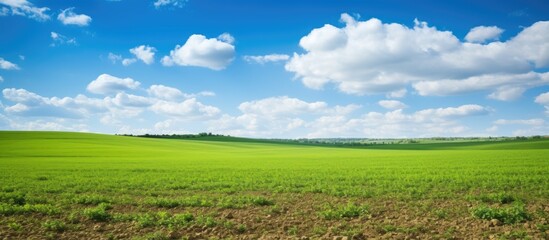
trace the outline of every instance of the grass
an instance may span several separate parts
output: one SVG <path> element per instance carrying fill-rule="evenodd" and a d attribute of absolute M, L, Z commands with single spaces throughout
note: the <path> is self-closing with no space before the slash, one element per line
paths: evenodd
<path fill-rule="evenodd" d="M 496 219 L 506 224 L 512 224 L 526 221 L 531 219 L 530 215 L 525 209 L 524 205 L 520 204 L 516 204 L 510 207 L 492 207 L 482 206 L 472 209 L 472 215 L 478 218 L 487 220 Z"/>
<path fill-rule="evenodd" d="M 325 232 L 323 223 L 355 220 L 374 213 L 373 221 L 401 207 L 411 209 L 423 203 L 448 203 L 442 207 L 417 210 L 446 221 L 474 216 L 477 221 L 488 221 L 494 218 L 506 223 L 533 221 L 535 227 L 542 215 L 527 211 L 528 206 L 536 206 L 549 200 L 549 139 L 492 142 L 460 142 L 372 145 L 355 148 L 273 143 L 246 139 L 219 138 L 214 140 L 141 138 L 95 134 L 52 132 L 0 132 L 0 215 L 9 219 L 13 227 L 0 227 L 0 235 L 9 231 L 38 227 L 23 220 L 34 216 L 42 222 L 64 219 L 69 223 L 77 223 L 92 229 L 95 224 L 136 224 L 154 232 L 169 226 L 175 227 L 190 226 L 186 231 L 200 231 L 195 229 L 227 229 L 230 233 L 241 232 L 240 226 L 245 226 L 245 235 L 266 230 L 246 218 L 227 220 L 222 217 L 225 211 L 245 212 L 267 223 L 273 219 L 314 215 L 320 219 L 318 225 L 304 226 L 296 219 L 294 223 L 300 234 Z M 188 213 L 194 218 L 187 220 L 183 214 Z M 381 206 L 385 202 L 399 207 Z M 64 230 L 64 234 L 69 234 L 74 230 Z M 287 235 L 297 232 L 284 230 Z M 161 217 L 157 212 L 166 212 Z"/>

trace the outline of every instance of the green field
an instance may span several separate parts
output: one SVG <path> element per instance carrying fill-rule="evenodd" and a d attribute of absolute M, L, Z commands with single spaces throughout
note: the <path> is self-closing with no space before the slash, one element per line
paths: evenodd
<path fill-rule="evenodd" d="M 375 237 L 383 239 L 414 238 L 453 239 L 487 238 L 506 239 L 546 239 L 549 235 L 549 139 L 496 142 L 405 144 L 352 148 L 246 141 L 231 141 L 230 137 L 211 141 L 143 138 L 79 133 L 45 132 L 0 132 L 0 239 L 52 238 L 77 239 L 87 238 L 100 239 L 258 239 L 298 238 L 329 239 L 339 236 L 361 239 Z"/>

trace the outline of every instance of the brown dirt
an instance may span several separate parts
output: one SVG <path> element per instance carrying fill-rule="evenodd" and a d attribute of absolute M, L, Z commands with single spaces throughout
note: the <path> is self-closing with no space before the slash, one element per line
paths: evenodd
<path fill-rule="evenodd" d="M 549 202 L 527 202 L 527 210 L 532 216 L 532 220 L 522 223 L 507 225 L 499 222 L 474 218 L 469 210 L 479 203 L 460 200 L 401 200 L 379 199 L 341 198 L 319 194 L 281 194 L 266 196 L 275 202 L 276 206 L 250 206 L 240 209 L 231 209 L 195 207 L 191 208 L 148 208 L 130 205 L 115 205 L 109 213 L 136 213 L 164 211 L 174 214 L 188 212 L 196 216 L 203 215 L 213 216 L 218 222 L 229 221 L 233 222 L 235 227 L 230 228 L 222 226 L 207 227 L 196 224 L 170 229 L 166 227 L 140 227 L 134 222 L 116 222 L 112 221 L 98 222 L 82 218 L 76 223 L 69 222 L 66 217 L 68 213 L 57 216 L 47 216 L 36 214 L 5 216 L 0 217 L 0 239 L 130 239 L 138 237 L 150 237 L 155 233 L 166 238 L 181 239 L 338 239 L 520 239 L 526 236 L 532 239 L 549 239 L 549 230 L 539 226 L 549 226 Z M 369 212 L 358 217 L 332 220 L 326 220 L 317 213 L 327 204 L 347 204 L 348 202 L 369 205 Z M 63 232 L 47 231 L 42 225 L 44 221 L 56 219 L 65 222 L 67 227 Z M 22 226 L 18 232 L 7 225 L 14 222 Z M 246 226 L 244 231 L 240 231 L 236 228 L 240 225 Z"/>

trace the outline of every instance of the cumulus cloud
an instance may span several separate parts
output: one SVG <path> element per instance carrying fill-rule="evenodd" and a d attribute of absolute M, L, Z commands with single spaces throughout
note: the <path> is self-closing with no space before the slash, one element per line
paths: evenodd
<path fill-rule="evenodd" d="M 9 70 L 17 70 L 20 68 L 17 65 L 4 59 L 0 57 L 0 69 Z"/>
<path fill-rule="evenodd" d="M 70 38 L 61 34 L 55 32 L 51 32 L 50 35 L 51 38 L 53 42 L 49 45 L 53 47 L 57 45 L 61 45 L 65 44 L 72 45 L 76 45 L 76 39 L 74 38 Z"/>
<path fill-rule="evenodd" d="M 130 78 L 120 78 L 106 74 L 101 74 L 94 80 L 88 84 L 87 89 L 89 92 L 97 94 L 104 94 L 104 95 L 116 93 L 124 91 L 136 89 L 141 83 Z"/>
<path fill-rule="evenodd" d="M 158 9 L 165 6 L 169 6 L 176 7 L 180 8 L 184 6 L 187 1 L 188 0 L 154 0 L 156 1 L 152 4 Z"/>
<path fill-rule="evenodd" d="M 81 94 L 74 97 L 45 97 L 24 89 L 7 88 L 2 91 L 3 98 L 14 104 L 4 105 L 0 103 L 0 108 L 8 115 L 2 117 L 6 118 L 9 126 L 15 129 L 27 129 L 24 124 L 31 124 L 37 117 L 42 118 L 46 117 L 54 122 L 66 121 L 67 127 L 76 122 L 88 122 L 99 119 L 98 123 L 108 126 L 115 127 L 126 130 L 131 129 L 147 129 L 130 127 L 135 121 L 142 121 L 143 112 L 149 112 L 151 116 L 167 118 L 166 122 L 181 123 L 191 120 L 198 120 L 203 121 L 217 117 L 220 112 L 219 108 L 201 103 L 195 98 L 186 98 L 192 96 L 207 95 L 212 94 L 207 92 L 195 94 L 182 94 L 184 100 L 170 99 L 166 98 L 162 99 L 155 96 L 143 96 L 126 93 L 122 90 L 129 90 L 138 85 L 136 81 L 116 78 L 105 74 L 90 83 L 92 91 L 117 93 L 103 98 L 91 98 Z M 35 129 L 50 129 L 42 124 L 38 124 Z M 166 90 L 166 87 L 155 90 Z M 132 121 L 126 121 L 131 117 Z M 148 89 L 155 89 L 154 86 Z"/>
<path fill-rule="evenodd" d="M 219 35 L 217 39 L 223 42 L 225 42 L 229 44 L 233 45 L 235 41 L 235 38 L 233 36 L 228 33 L 221 33 L 223 34 Z"/>
<path fill-rule="evenodd" d="M 378 102 L 379 105 L 387 109 L 402 109 L 407 107 L 407 105 L 399 101 L 395 100 L 382 100 Z"/>
<path fill-rule="evenodd" d="M 339 28 L 328 24 L 313 30 L 299 41 L 305 53 L 295 53 L 284 67 L 291 72 L 309 88 L 320 89 L 329 83 L 333 83 L 344 93 L 359 95 L 381 93 L 389 94 L 406 88 L 411 85 L 422 95 L 439 95 L 462 94 L 474 91 L 489 91 L 489 98 L 507 100 L 520 96 L 522 90 L 546 84 L 546 73 L 543 69 L 549 66 L 549 22 L 540 21 L 524 29 L 514 37 L 504 42 L 497 41 L 488 43 L 462 42 L 449 31 L 441 31 L 417 20 L 412 28 L 396 23 L 384 23 L 375 18 L 365 21 L 358 21 L 343 13 L 342 20 L 346 26 Z M 473 82 L 481 82 L 487 79 L 488 83 L 482 83 L 481 87 L 472 85 Z M 452 84 L 447 88 L 441 87 L 447 83 Z M 522 81 L 514 80 L 522 77 Z"/>
<path fill-rule="evenodd" d="M 58 15 L 57 19 L 63 23 L 65 25 L 88 26 L 92 19 L 90 16 L 83 14 L 77 14 L 73 11 L 74 7 L 71 8 L 68 8 L 64 10 Z"/>
<path fill-rule="evenodd" d="M 386 112 L 370 112 L 357 116 L 356 111 L 360 106 L 352 104 L 344 106 L 330 106 L 324 102 L 308 102 L 300 99 L 287 97 L 274 97 L 244 102 L 239 105 L 240 114 L 236 116 L 225 114 L 210 123 L 210 131 L 233 135 L 256 137 L 374 137 L 419 137 L 476 135 L 475 131 L 461 124 L 460 120 L 466 118 L 485 115 L 491 111 L 489 108 L 475 104 L 463 105 L 455 107 L 435 108 L 424 109 L 411 113 L 405 113 L 403 109 L 397 109 Z M 402 103 L 398 104 L 391 103 L 400 107 Z"/>
<path fill-rule="evenodd" d="M 125 66 L 128 66 L 138 61 L 136 60 L 138 59 L 132 58 L 126 58 L 122 60 L 122 64 Z"/>
<path fill-rule="evenodd" d="M 50 99 L 28 91 L 24 89 L 7 88 L 2 91 L 4 98 L 16 103 L 15 105 L 5 107 L 4 111 L 9 114 L 22 116 L 45 117 L 77 118 L 82 117 L 79 112 L 64 108 L 59 104 L 58 99 L 54 98 Z"/>
<path fill-rule="evenodd" d="M 313 102 L 307 102 L 300 99 L 284 96 L 279 97 L 272 97 L 258 100 L 242 102 L 238 107 L 242 114 L 238 116 L 231 116 L 226 114 L 211 123 L 210 130 L 231 135 L 259 137 L 288 137 L 288 134 L 298 134 L 305 135 L 307 130 L 306 123 L 312 118 L 326 115 L 329 116 L 344 116 L 349 114 L 361 107 L 353 104 L 342 106 L 329 107 L 327 103 L 319 101 Z"/>
<path fill-rule="evenodd" d="M 154 47 L 147 46 L 143 45 L 136 47 L 129 50 L 136 58 L 142 61 L 146 64 L 149 65 L 153 63 L 154 61 L 154 57 L 156 50 Z"/>
<path fill-rule="evenodd" d="M 289 55 L 281 54 L 268 54 L 270 55 L 256 56 L 249 56 L 247 55 L 243 57 L 244 60 L 250 63 L 255 63 L 264 64 L 270 62 L 276 62 L 283 61 L 287 61 L 290 57 Z"/>
<path fill-rule="evenodd" d="M 162 60 L 162 64 L 166 66 L 178 65 L 183 66 L 191 66 L 204 67 L 216 70 L 221 70 L 225 68 L 233 61 L 235 52 L 235 47 L 229 43 L 213 38 L 207 39 L 204 35 L 195 34 L 190 36 L 183 46 L 178 45 L 170 52 L 170 56 L 165 56 Z"/>
<path fill-rule="evenodd" d="M 547 92 L 539 95 L 535 98 L 535 102 L 544 106 L 546 110 L 546 112 L 549 116 L 549 92 Z"/>
<path fill-rule="evenodd" d="M 187 118 L 211 118 L 215 116 L 221 112 L 218 108 L 200 103 L 195 98 L 191 98 L 180 102 L 172 102 L 161 100 L 157 102 L 151 106 L 151 110 L 156 113 L 161 114 L 178 117 Z"/>
<path fill-rule="evenodd" d="M 151 85 L 147 91 L 151 96 L 161 99 L 166 100 L 172 100 L 174 101 L 182 99 L 184 96 L 183 91 L 182 93 L 179 89 L 162 85 Z"/>
<path fill-rule="evenodd" d="M 473 28 L 469 31 L 465 37 L 465 40 L 469 42 L 479 43 L 483 43 L 489 40 L 498 40 L 500 36 L 503 32 L 504 30 L 495 26 L 478 26 Z"/>
<path fill-rule="evenodd" d="M 117 63 L 117 62 L 122 60 L 122 56 L 120 55 L 119 55 L 109 52 L 108 57 L 108 58 L 113 64 Z"/>
<path fill-rule="evenodd" d="M 251 114 L 256 114 L 266 116 L 297 115 L 305 113 L 312 113 L 322 111 L 326 109 L 327 105 L 325 102 L 313 102 L 309 103 L 296 98 L 292 98 L 285 96 L 280 97 L 275 97 L 267 98 L 255 101 L 244 102 L 239 105 L 238 109 L 244 113 Z"/>
<path fill-rule="evenodd" d="M 474 91 L 487 90 L 495 91 L 487 97 L 500 100 L 512 100 L 522 95 L 526 88 L 529 88 L 549 84 L 549 73 L 545 73 L 527 72 L 529 73 L 517 74 L 499 74 L 475 76 L 459 80 L 451 79 L 444 79 L 437 81 L 421 81 L 413 85 L 420 95 L 436 95 L 440 96 L 455 95 Z"/>
<path fill-rule="evenodd" d="M 26 0 L 0 0 L 0 4 L 7 6 L 2 8 L 0 15 L 4 16 L 9 14 L 16 15 L 25 16 L 38 21 L 45 21 L 50 19 L 50 16 L 46 12 L 50 10 L 46 7 L 35 7 L 33 4 Z"/>

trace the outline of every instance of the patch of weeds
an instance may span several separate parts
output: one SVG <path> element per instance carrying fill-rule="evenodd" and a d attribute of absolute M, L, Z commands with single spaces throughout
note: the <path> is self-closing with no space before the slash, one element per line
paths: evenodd
<path fill-rule="evenodd" d="M 158 232 L 151 233 L 139 238 L 135 238 L 137 239 L 142 240 L 167 240 L 171 239 L 169 235 L 166 233 L 160 231 Z"/>
<path fill-rule="evenodd" d="M 106 211 L 112 208 L 109 204 L 104 203 L 100 203 L 97 207 L 84 209 L 83 214 L 85 216 L 92 220 L 101 222 L 108 221 L 112 216 Z"/>
<path fill-rule="evenodd" d="M 250 201 L 253 205 L 260 206 L 269 206 L 274 205 L 274 203 L 273 201 L 261 196 L 255 196 L 257 197 L 252 197 L 251 196 Z"/>
<path fill-rule="evenodd" d="M 151 214 L 148 213 L 140 215 L 136 218 L 137 225 L 142 228 L 151 227 L 156 225 L 156 222 L 154 216 Z"/>
<path fill-rule="evenodd" d="M 454 235 L 456 231 L 455 227 L 450 227 L 444 232 L 443 237 L 446 239 L 452 239 L 454 238 L 453 234 Z"/>
<path fill-rule="evenodd" d="M 287 230 L 287 234 L 292 235 L 297 235 L 298 233 L 298 227 L 296 226 L 291 226 L 293 227 L 289 227 Z"/>
<path fill-rule="evenodd" d="M 545 231 L 549 230 L 549 224 L 536 224 L 537 229 L 541 232 L 545 232 Z"/>
<path fill-rule="evenodd" d="M 224 222 L 223 223 L 223 227 L 225 227 L 227 229 L 231 230 L 235 228 L 235 223 L 231 221 L 226 221 Z"/>
<path fill-rule="evenodd" d="M 328 228 L 323 226 L 315 226 L 312 231 L 316 236 L 323 236 L 328 232 Z"/>
<path fill-rule="evenodd" d="M 111 200 L 104 196 L 98 195 L 80 195 L 72 199 L 73 204 L 74 203 L 86 205 L 97 205 L 103 203 L 111 203 Z"/>
<path fill-rule="evenodd" d="M 496 219 L 506 224 L 511 224 L 519 222 L 524 222 L 531 219 L 531 217 L 526 211 L 525 206 L 520 204 L 516 204 L 510 207 L 502 208 L 482 206 L 472 209 L 472 215 L 478 218 L 487 220 Z"/>
<path fill-rule="evenodd" d="M 45 176 L 39 176 L 35 178 L 37 179 L 35 180 L 40 181 L 46 181 L 49 179 Z"/>
<path fill-rule="evenodd" d="M 0 193 L 0 202 L 9 204 L 14 205 L 25 205 L 26 201 L 25 196 L 25 194 L 18 192 L 10 192 L 6 193 Z"/>
<path fill-rule="evenodd" d="M 13 205 L 2 203 L 0 203 L 0 215 L 10 215 L 30 213 L 39 213 L 47 215 L 55 215 L 60 213 L 59 209 L 51 205 L 45 204 L 26 204 L 22 206 L 18 205 Z"/>
<path fill-rule="evenodd" d="M 194 217 L 191 213 L 185 213 L 172 215 L 172 214 L 165 212 L 158 212 L 156 213 L 147 213 L 134 216 L 132 220 L 136 222 L 138 226 L 143 228 L 147 227 L 160 226 L 170 227 L 179 226 L 185 226 L 196 219 Z M 124 215 L 116 215 L 117 220 L 126 220 L 120 217 Z"/>
<path fill-rule="evenodd" d="M 14 222 L 12 222 L 8 224 L 8 228 L 14 231 L 18 232 L 22 230 L 22 225 L 18 223 Z"/>
<path fill-rule="evenodd" d="M 208 216 L 200 216 L 196 218 L 196 223 L 203 226 L 210 228 L 214 227 L 218 225 L 218 223 L 215 219 L 215 218 Z"/>
<path fill-rule="evenodd" d="M 278 214 L 282 213 L 282 209 L 281 207 L 277 205 L 274 205 L 264 211 L 266 211 L 266 213 L 271 214 Z"/>
<path fill-rule="evenodd" d="M 517 199 L 513 196 L 509 194 L 503 193 L 497 193 L 493 194 L 483 195 L 479 197 L 479 200 L 486 203 L 492 203 L 509 204 L 515 202 Z"/>
<path fill-rule="evenodd" d="M 79 216 L 78 212 L 71 212 L 68 216 L 67 214 L 66 220 L 70 223 L 71 223 L 75 224 L 80 222 L 80 214 Z"/>
<path fill-rule="evenodd" d="M 247 228 L 246 225 L 242 224 L 239 224 L 237 228 L 236 229 L 237 233 L 241 234 L 245 232 L 246 232 Z"/>
<path fill-rule="evenodd" d="M 446 219 L 448 215 L 448 212 L 446 210 L 442 209 L 438 209 L 434 211 L 434 215 L 438 218 L 441 219 Z"/>
<path fill-rule="evenodd" d="M 365 205 L 358 205 L 351 203 L 349 203 L 345 205 L 333 206 L 325 206 L 323 210 L 319 212 L 319 215 L 325 219 L 328 220 L 340 219 L 345 218 L 351 218 L 358 217 L 364 214 L 368 214 L 368 207 Z"/>
<path fill-rule="evenodd" d="M 67 228 L 65 223 L 61 221 L 57 220 L 46 220 L 42 225 L 46 230 L 51 231 L 58 232 L 62 232 L 66 230 Z"/>
<path fill-rule="evenodd" d="M 396 232 L 398 228 L 396 226 L 389 224 L 385 224 L 387 225 L 383 225 L 380 227 L 380 231 L 381 233 Z"/>
<path fill-rule="evenodd" d="M 146 203 L 157 207 L 168 208 L 174 208 L 180 206 L 181 206 L 181 204 L 178 200 L 165 198 L 157 198 L 150 200 Z"/>
<path fill-rule="evenodd" d="M 526 231 L 522 230 L 518 230 L 520 231 L 512 231 L 509 233 L 505 233 L 505 234 L 500 236 L 500 239 L 507 239 L 511 240 L 520 239 L 531 239 L 528 235 Z"/>

